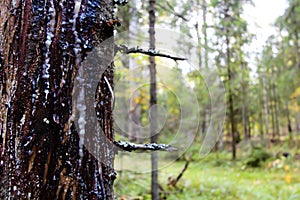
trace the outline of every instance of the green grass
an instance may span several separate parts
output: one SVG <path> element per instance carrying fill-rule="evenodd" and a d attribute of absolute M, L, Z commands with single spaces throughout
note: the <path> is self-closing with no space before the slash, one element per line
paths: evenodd
<path fill-rule="evenodd" d="M 167 193 L 167 199 L 173 200 L 178 199 L 209 199 L 232 200 L 239 199 L 243 200 L 252 199 L 268 200 L 279 199 L 285 200 L 294 199 L 300 199 L 300 179 L 299 162 L 282 158 L 280 159 L 281 165 L 270 167 L 272 163 L 276 158 L 271 159 L 262 164 L 260 168 L 251 168 L 245 167 L 245 158 L 234 162 L 230 160 L 230 154 L 225 152 L 217 155 L 215 153 L 211 154 L 204 159 L 191 162 L 187 170 L 178 184 L 178 189 L 167 186 L 169 176 L 170 177 L 176 178 L 184 166 L 184 161 L 175 162 L 167 167 L 162 168 L 159 172 L 159 181 L 161 185 Z M 123 199 L 141 199 L 145 200 L 150 199 L 150 173 L 136 173 L 128 171 L 123 171 L 115 183 L 115 192 L 118 198 L 123 197 Z M 286 176 L 289 173 L 291 177 L 291 182 L 287 183 Z M 290 166 L 288 170 L 283 166 Z M 129 163 L 123 163 L 128 167 Z M 161 165 L 165 165 L 161 161 Z"/>

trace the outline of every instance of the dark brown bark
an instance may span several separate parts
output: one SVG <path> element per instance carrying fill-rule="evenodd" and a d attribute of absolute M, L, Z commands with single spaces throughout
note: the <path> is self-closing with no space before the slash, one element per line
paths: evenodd
<path fill-rule="evenodd" d="M 99 144 L 105 163 L 96 159 L 84 146 L 80 157 L 79 136 L 74 125 L 70 125 L 69 121 L 72 111 L 72 93 L 75 77 L 83 59 L 92 48 L 98 43 L 113 35 L 113 27 L 107 21 L 113 20 L 113 2 L 108 0 L 91 0 L 68 1 L 61 0 L 37 1 L 24 0 L 16 1 L 16 5 L 12 5 L 12 1 L 3 1 L 4 8 L 0 17 L 0 50 L 2 63 L 0 65 L 0 96 L 1 156 L 0 199 L 113 199 L 113 182 L 115 178 L 113 167 L 114 153 L 104 144 Z M 99 124 L 108 140 L 113 141 L 111 97 L 109 89 L 102 76 L 99 86 L 97 101 L 103 100 L 105 104 L 97 106 Z M 113 65 L 107 68 L 104 74 L 113 86 Z M 98 15 L 104 16 L 101 20 Z"/>

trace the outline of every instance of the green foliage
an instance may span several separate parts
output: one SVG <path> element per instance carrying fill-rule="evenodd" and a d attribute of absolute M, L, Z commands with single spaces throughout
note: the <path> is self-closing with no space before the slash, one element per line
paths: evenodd
<path fill-rule="evenodd" d="M 270 153 L 267 152 L 264 148 L 260 147 L 253 147 L 250 154 L 247 159 L 245 163 L 246 167 L 260 167 L 263 162 L 264 162 L 271 157 Z"/>
<path fill-rule="evenodd" d="M 159 173 L 159 181 L 166 193 L 168 200 L 187 199 L 212 200 L 210 199 L 231 200 L 258 199 L 262 200 L 285 199 L 300 199 L 300 172 L 297 167 L 300 163 L 294 163 L 295 166 L 291 174 L 291 182 L 287 183 L 285 179 L 287 172 L 283 169 L 277 169 L 271 170 L 263 165 L 257 168 L 241 169 L 244 164 L 244 160 L 232 162 L 228 152 L 223 152 L 218 155 L 214 153 L 201 160 L 195 161 L 191 163 L 178 184 L 178 190 L 167 186 L 169 176 L 175 178 L 180 172 L 186 162 L 174 162 L 171 166 L 162 169 Z M 122 196 L 129 200 L 133 199 L 150 200 L 150 174 L 136 174 L 124 171 L 121 176 L 117 181 L 116 188 L 118 199 Z M 216 159 L 220 164 L 216 166 Z"/>

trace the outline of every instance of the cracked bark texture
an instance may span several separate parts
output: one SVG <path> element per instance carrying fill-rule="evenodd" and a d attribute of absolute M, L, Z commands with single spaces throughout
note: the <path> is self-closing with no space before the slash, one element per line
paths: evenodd
<path fill-rule="evenodd" d="M 113 182 L 115 178 L 113 167 L 114 152 L 104 144 L 99 143 L 101 154 L 105 164 L 94 157 L 87 149 L 83 148 L 83 156 L 80 156 L 79 136 L 73 123 L 69 123 L 72 112 L 72 92 L 77 71 L 81 66 L 82 61 L 94 46 L 113 35 L 113 27 L 106 22 L 114 18 L 113 13 L 113 1 L 106 0 L 3 0 L 1 9 L 0 22 L 0 169 L 0 199 L 113 199 Z M 102 76 L 98 86 L 97 101 L 103 100 L 103 105 L 97 104 L 98 120 L 99 124 L 109 141 L 113 140 L 111 97 L 109 89 Z M 113 63 L 103 72 L 113 87 Z"/>

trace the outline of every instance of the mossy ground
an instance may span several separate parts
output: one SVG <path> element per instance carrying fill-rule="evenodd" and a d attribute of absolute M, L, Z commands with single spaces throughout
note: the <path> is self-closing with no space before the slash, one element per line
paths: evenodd
<path fill-rule="evenodd" d="M 274 156 L 263 162 L 260 166 L 255 168 L 247 166 L 247 161 L 252 153 L 246 152 L 242 153 L 240 152 L 238 160 L 232 162 L 230 152 L 224 151 L 221 153 L 212 153 L 203 159 L 197 159 L 197 156 L 191 161 L 186 172 L 183 175 L 177 185 L 178 188 L 168 186 L 168 177 L 176 178 L 183 168 L 185 164 L 184 160 L 173 162 L 172 164 L 162 168 L 159 173 L 159 181 L 165 192 L 166 197 L 171 200 L 180 199 L 203 199 L 240 200 L 254 199 L 267 200 L 280 199 L 285 200 L 296 199 L 300 199 L 300 161 L 292 156 L 297 154 L 296 149 L 290 150 L 291 154 L 288 159 L 275 153 L 281 151 L 280 147 L 274 148 L 269 153 Z M 120 173 L 115 185 L 115 192 L 118 198 L 131 200 L 136 199 L 145 200 L 150 199 L 150 173 L 137 173 L 125 170 Z M 127 167 L 131 163 L 125 163 Z M 161 165 L 166 164 L 161 162 Z"/>

